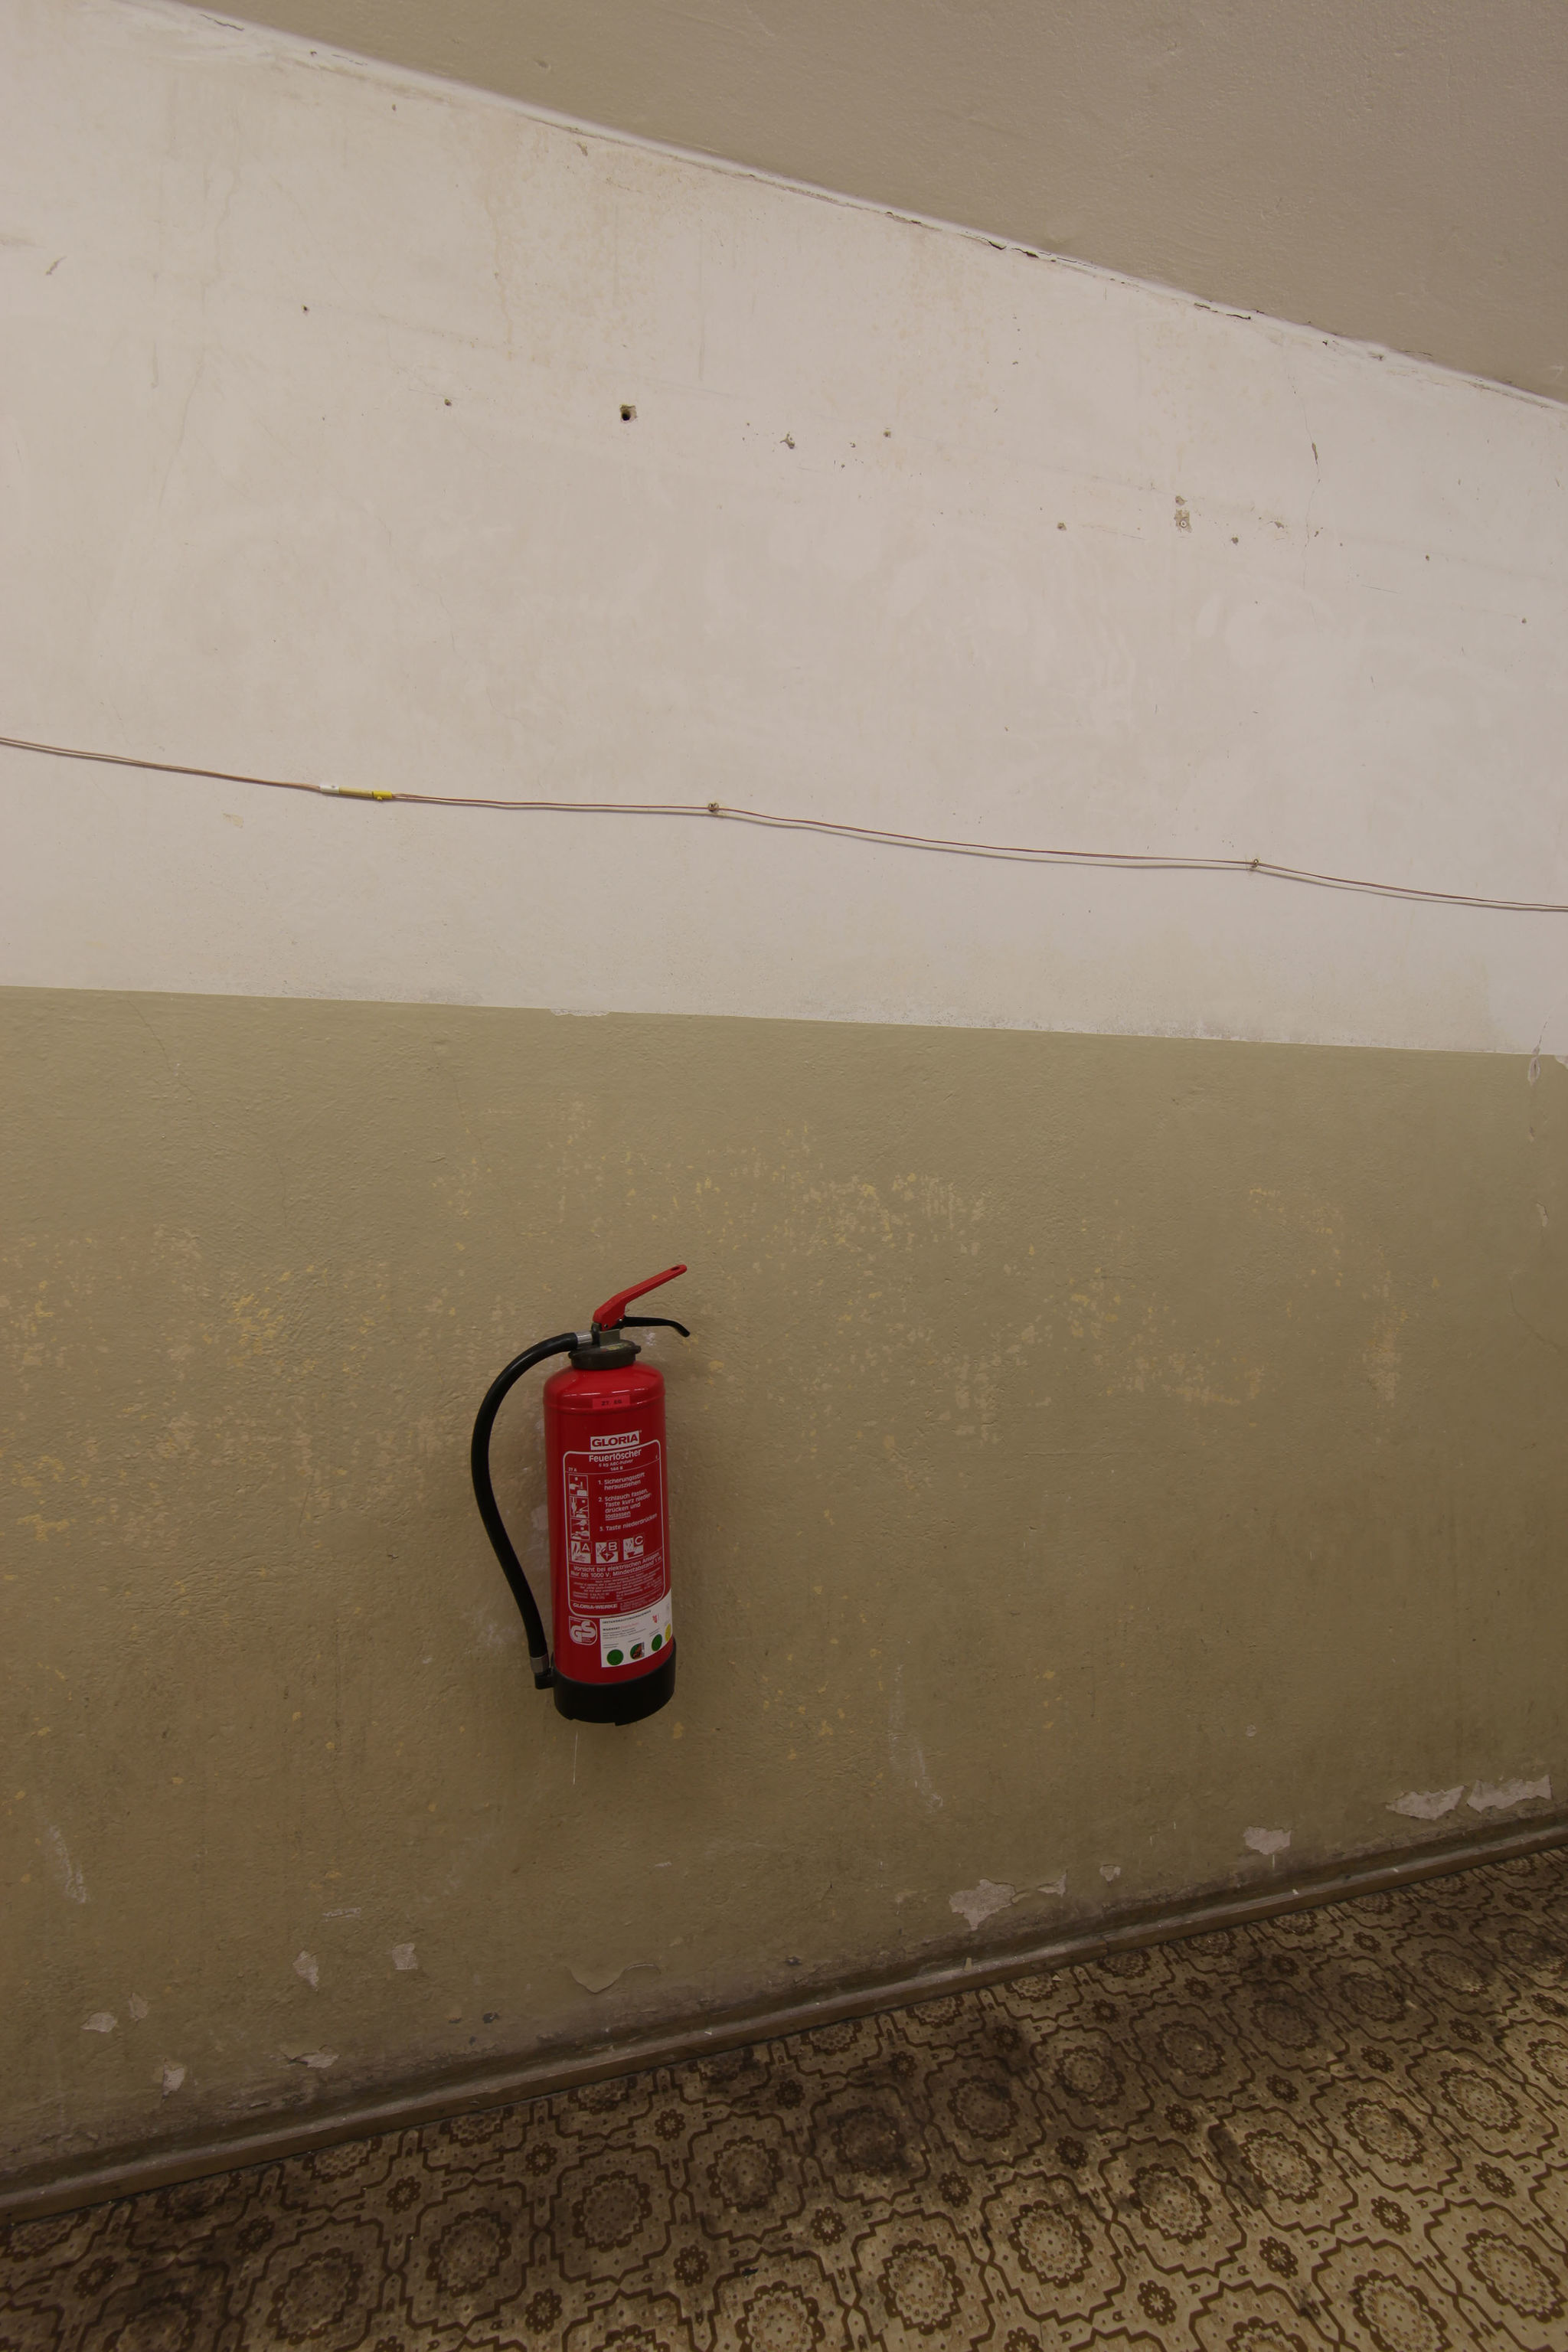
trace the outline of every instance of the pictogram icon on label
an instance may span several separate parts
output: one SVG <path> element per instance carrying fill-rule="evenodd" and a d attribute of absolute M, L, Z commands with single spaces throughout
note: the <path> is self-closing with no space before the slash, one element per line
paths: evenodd
<path fill-rule="evenodd" d="M 612 1669 L 626 1665 L 641 1665 L 662 1654 L 672 1643 L 670 1597 L 667 1595 L 647 1611 L 604 1618 L 599 1622 L 600 1664 Z"/>

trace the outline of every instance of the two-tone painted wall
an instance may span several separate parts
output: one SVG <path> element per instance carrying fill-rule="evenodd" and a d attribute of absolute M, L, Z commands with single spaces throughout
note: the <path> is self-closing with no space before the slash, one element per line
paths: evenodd
<path fill-rule="evenodd" d="M 4 2148 L 11 2166 L 58 2165 L 733 2008 L 1552 1809 L 1561 1784 L 1568 1275 L 1568 918 L 1393 900 L 1235 873 L 1053 867 L 710 819 L 392 806 L 3 751 L 6 1417 Z M 168 7 L 5 0 L 0 198 L 0 733 L 223 771 L 443 795 L 707 803 L 992 843 L 1248 859 L 1486 897 L 1566 900 L 1568 412 L 1403 361 L 625 142 Z M 680 1682 L 675 1706 L 635 1732 L 574 1731 L 537 1696 L 467 1488 L 471 1411 L 508 1354 L 678 1255 L 695 1341 L 658 1346 L 671 1388 Z M 503 1423 L 507 1506 L 541 1563 L 536 1402 Z"/>

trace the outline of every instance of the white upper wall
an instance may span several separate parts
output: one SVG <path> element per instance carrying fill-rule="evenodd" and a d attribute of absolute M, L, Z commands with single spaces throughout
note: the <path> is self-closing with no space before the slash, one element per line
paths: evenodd
<path fill-rule="evenodd" d="M 0 153 L 0 733 L 384 789 L 728 803 L 934 834 L 1117 851 L 1238 855 L 1444 888 L 1568 900 L 1568 409 L 1096 274 L 537 118 L 505 102 L 125 0 L 2 0 Z M 11 982 L 1166 1032 L 1568 1053 L 1568 919 L 1398 905 L 1246 877 L 1105 874 L 987 863 L 698 821 L 373 807 L 5 754 L 5 963 Z"/>

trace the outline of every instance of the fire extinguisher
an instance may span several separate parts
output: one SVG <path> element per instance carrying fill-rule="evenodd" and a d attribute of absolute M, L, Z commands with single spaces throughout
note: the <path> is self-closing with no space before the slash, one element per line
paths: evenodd
<path fill-rule="evenodd" d="M 669 1318 L 626 1314 L 626 1304 L 686 1272 L 679 1264 L 613 1297 L 596 1309 L 588 1332 L 565 1332 L 526 1349 L 498 1375 L 479 1407 L 471 1444 L 471 1477 L 481 1518 L 522 1617 L 537 1689 L 552 1688 L 557 1711 L 574 1720 L 626 1724 L 649 1717 L 673 1696 L 675 1670 L 669 1568 L 664 1379 L 657 1369 L 638 1364 L 639 1347 L 623 1334 L 631 1328 L 669 1328 L 689 1338 L 687 1327 Z M 535 1364 L 564 1352 L 572 1369 L 552 1373 L 544 1387 L 545 1451 L 554 1665 L 539 1612 L 497 1505 L 489 1465 L 491 1431 L 501 1402 L 515 1382 Z"/>

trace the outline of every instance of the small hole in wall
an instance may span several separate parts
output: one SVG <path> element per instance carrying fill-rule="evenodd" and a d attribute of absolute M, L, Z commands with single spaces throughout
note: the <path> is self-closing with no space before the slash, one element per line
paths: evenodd
<path fill-rule="evenodd" d="M 621 421 L 626 422 L 635 421 L 637 413 L 635 404 L 622 404 L 619 412 Z"/>

